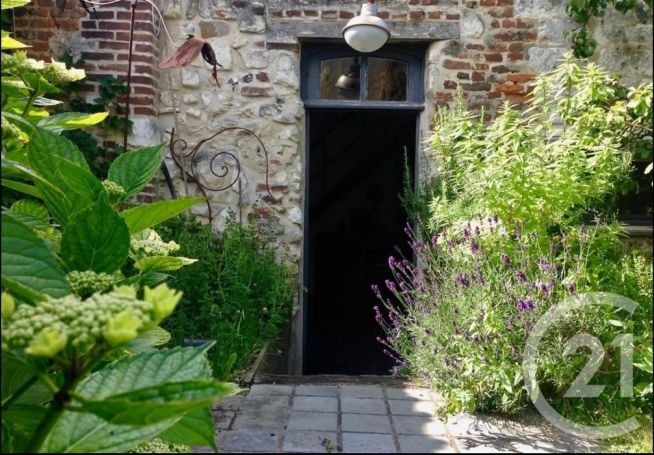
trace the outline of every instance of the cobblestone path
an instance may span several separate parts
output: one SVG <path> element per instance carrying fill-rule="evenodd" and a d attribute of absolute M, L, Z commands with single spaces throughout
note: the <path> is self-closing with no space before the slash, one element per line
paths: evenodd
<path fill-rule="evenodd" d="M 232 397 L 219 403 L 214 410 L 217 422 L 216 439 L 220 453 L 259 452 L 295 453 L 307 452 L 338 453 L 441 453 L 464 452 L 590 452 L 597 448 L 587 442 L 577 440 L 545 424 L 541 418 L 532 415 L 532 422 L 519 424 L 500 419 L 459 415 L 446 421 L 433 416 L 437 398 L 429 390 L 385 385 L 353 385 L 349 384 L 327 385 L 289 385 L 255 384 L 245 396 Z M 195 452 L 205 452 L 208 448 L 195 448 Z"/>

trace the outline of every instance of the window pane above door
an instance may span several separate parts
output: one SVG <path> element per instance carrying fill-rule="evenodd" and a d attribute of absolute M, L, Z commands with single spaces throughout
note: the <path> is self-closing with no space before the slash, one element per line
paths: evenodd
<path fill-rule="evenodd" d="M 358 58 L 353 57 L 342 58 L 326 59 L 321 61 L 320 70 L 320 98 L 328 100 L 358 100 L 360 96 L 360 63 Z"/>
<path fill-rule="evenodd" d="M 368 84 L 367 99 L 375 101 L 407 101 L 407 84 L 408 64 L 400 61 L 382 58 L 371 58 L 368 59 Z"/>

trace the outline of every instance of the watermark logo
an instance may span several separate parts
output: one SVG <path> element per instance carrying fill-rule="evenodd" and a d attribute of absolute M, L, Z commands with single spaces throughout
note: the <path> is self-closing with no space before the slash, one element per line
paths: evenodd
<path fill-rule="evenodd" d="M 549 404 L 541 391 L 537 381 L 537 353 L 542 338 L 551 327 L 555 327 L 563 320 L 581 312 L 584 307 L 592 305 L 611 305 L 632 314 L 639 304 L 626 297 L 609 293 L 586 293 L 568 298 L 548 311 L 534 326 L 526 343 L 523 360 L 523 368 L 525 383 L 531 399 L 538 411 L 552 424 L 561 430 L 580 437 L 595 439 L 604 439 L 620 436 L 639 428 L 640 424 L 634 416 L 621 422 L 605 426 L 590 426 L 572 421 L 559 413 Z M 567 340 L 563 348 L 566 356 L 573 354 L 583 347 L 588 347 L 591 352 L 586 364 L 564 395 L 569 398 L 594 398 L 600 396 L 606 385 L 589 383 L 601 365 L 605 354 L 601 341 L 593 335 L 586 333 L 580 333 Z M 620 393 L 622 397 L 633 397 L 633 334 L 620 334 L 613 340 L 612 345 L 620 350 Z"/>

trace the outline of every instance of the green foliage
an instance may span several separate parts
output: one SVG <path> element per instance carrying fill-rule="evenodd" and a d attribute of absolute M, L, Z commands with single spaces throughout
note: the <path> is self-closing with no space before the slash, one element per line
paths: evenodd
<path fill-rule="evenodd" d="M 191 453 L 190 447 L 185 445 L 179 444 L 175 444 L 164 441 L 158 438 L 156 438 L 151 441 L 141 444 L 134 448 L 129 451 L 131 453 Z"/>
<path fill-rule="evenodd" d="M 639 304 L 632 315 L 608 305 L 592 306 L 569 316 L 548 331 L 538 348 L 538 383 L 545 397 L 558 411 L 580 423 L 596 426 L 613 424 L 632 416 L 652 415 L 652 261 L 644 252 L 627 248 L 622 241 L 623 229 L 616 221 L 615 207 L 606 202 L 617 195 L 629 177 L 632 160 L 651 159 L 652 129 L 651 84 L 629 89 L 592 65 L 583 68 L 569 57 L 558 69 L 537 79 L 528 111 L 519 113 L 508 107 L 488 125 L 469 113 L 460 97 L 449 109 L 438 110 L 431 144 L 438 168 L 428 227 L 418 224 L 423 239 L 412 233 L 410 240 L 417 266 L 406 260 L 388 259 L 394 279 L 385 283 L 394 300 L 376 286 L 372 286 L 386 309 L 377 308 L 376 318 L 388 336 L 380 340 L 396 363 L 396 372 L 406 372 L 427 381 L 444 396 L 444 413 L 466 410 L 518 412 L 530 403 L 523 377 L 522 357 L 527 338 L 539 318 L 562 300 L 590 292 L 607 292 L 624 296 Z M 565 394 L 589 358 L 584 349 L 566 356 L 562 347 L 573 335 L 586 332 L 598 338 L 606 354 L 593 382 L 607 385 L 597 399 L 567 398 Z M 634 334 L 634 397 L 622 397 L 620 383 L 620 350 L 612 344 L 622 334 Z M 588 223 L 593 217 L 607 222 Z"/>
<path fill-rule="evenodd" d="M 624 14 L 637 8 L 638 0 L 569 0 L 566 5 L 566 11 L 570 18 L 582 26 L 572 31 L 568 31 L 575 57 L 580 58 L 586 58 L 592 56 L 597 45 L 597 41 L 591 37 L 588 28 L 588 24 L 591 18 L 599 18 L 604 16 L 607 7 L 612 6 L 618 11 Z M 645 2 L 650 9 L 652 8 L 652 0 L 645 0 Z"/>
<path fill-rule="evenodd" d="M 429 142 L 438 166 L 438 180 L 434 188 L 436 195 L 431 204 L 433 229 L 449 224 L 458 218 L 469 219 L 477 214 L 497 215 L 508 225 L 521 224 L 526 231 L 537 229 L 545 231 L 551 226 L 576 224 L 592 210 L 604 210 L 608 198 L 627 181 L 634 156 L 651 160 L 652 116 L 652 83 L 628 90 L 592 64 L 582 68 L 568 54 L 566 62 L 552 72 L 537 77 L 528 113 L 520 113 L 507 105 L 495 121 L 485 124 L 467 111 L 462 101 L 457 101 L 451 108 L 438 111 L 435 130 Z M 557 117 L 562 124 L 554 123 Z"/>
<path fill-rule="evenodd" d="M 110 171 L 117 181 L 100 181 L 91 171 L 87 161 L 75 144 L 60 135 L 63 131 L 92 125 L 103 120 L 107 114 L 60 113 L 52 116 L 49 109 L 57 103 L 42 97 L 47 93 L 59 93 L 61 84 L 82 78 L 83 71 L 69 69 L 59 62 L 48 64 L 29 59 L 22 52 L 5 53 L 3 33 L 2 102 L 3 147 L 2 152 L 2 185 L 15 191 L 11 198 L 2 201 L 2 452 L 67 452 L 126 451 L 157 436 L 168 440 L 215 446 L 208 406 L 218 398 L 238 392 L 233 385 L 214 381 L 206 353 L 211 344 L 198 348 L 155 349 L 171 337 L 158 325 L 174 311 L 182 295 L 161 282 L 168 277 L 163 272 L 178 269 L 194 260 L 167 256 L 180 246 L 163 243 L 151 229 L 198 201 L 194 198 L 168 201 L 148 207 L 124 210 L 127 198 L 143 189 L 161 163 L 160 146 L 131 152 L 130 156 L 112 163 Z M 29 196 L 16 202 L 17 194 Z"/>
<path fill-rule="evenodd" d="M 171 239 L 181 244 L 179 255 L 197 258 L 199 261 L 176 272 L 169 282 L 185 293 L 177 312 L 169 319 L 165 327 L 171 332 L 174 343 L 181 344 L 186 339 L 206 338 L 216 340 L 216 348 L 209 353 L 215 375 L 220 378 L 230 378 L 251 364 L 253 353 L 267 341 L 273 340 L 279 335 L 282 325 L 287 321 L 294 293 L 290 272 L 286 266 L 276 263 L 274 254 L 263 242 L 252 229 L 245 229 L 237 224 L 232 224 L 220 235 L 214 233 L 210 227 L 191 219 L 174 219 L 163 225 L 160 230 L 164 238 Z"/>

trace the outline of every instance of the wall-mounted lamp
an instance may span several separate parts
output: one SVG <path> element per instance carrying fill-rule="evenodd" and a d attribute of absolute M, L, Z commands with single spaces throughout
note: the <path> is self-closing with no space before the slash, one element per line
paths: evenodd
<path fill-rule="evenodd" d="M 390 32 L 385 21 L 377 16 L 377 6 L 373 0 L 369 0 L 362 5 L 361 14 L 351 19 L 343 29 L 342 33 L 347 44 L 355 50 L 363 53 L 367 53 L 375 51 L 383 46 L 390 37 Z"/>

